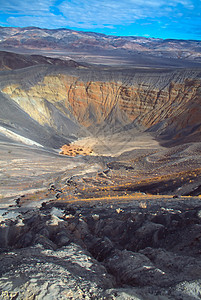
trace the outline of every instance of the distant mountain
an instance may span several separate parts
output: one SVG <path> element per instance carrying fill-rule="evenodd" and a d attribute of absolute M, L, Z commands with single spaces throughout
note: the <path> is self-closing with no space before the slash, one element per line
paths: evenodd
<path fill-rule="evenodd" d="M 15 28 L 13 27 L 0 27 L 0 49 L 11 50 L 17 49 L 54 51 L 58 51 L 89 52 L 122 50 L 128 53 L 140 54 L 141 53 L 158 57 L 171 58 L 180 60 L 182 59 L 188 61 L 201 62 L 201 41 L 193 40 L 182 40 L 150 38 L 131 36 L 114 36 L 90 32 L 85 32 L 66 29 L 43 29 L 36 27 Z"/>

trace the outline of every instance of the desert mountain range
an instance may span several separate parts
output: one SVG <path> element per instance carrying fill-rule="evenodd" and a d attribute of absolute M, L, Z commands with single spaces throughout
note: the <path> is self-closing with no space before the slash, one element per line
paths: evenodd
<path fill-rule="evenodd" d="M 85 32 L 66 29 L 43 29 L 35 27 L 16 28 L 10 27 L 0 27 L 0 49 L 21 53 L 35 53 L 47 55 L 49 53 L 57 57 L 61 55 L 64 57 L 67 53 L 84 62 L 93 62 L 97 63 L 101 62 L 100 57 L 108 63 L 109 57 L 116 65 L 125 64 L 125 60 L 131 65 L 143 65 L 145 66 L 157 64 L 158 66 L 162 65 L 170 67 L 171 65 L 176 66 L 182 66 L 180 60 L 185 62 L 187 66 L 193 66 L 201 62 L 201 57 L 200 53 L 201 47 L 201 42 L 194 40 L 183 40 L 147 38 L 134 36 L 123 37 L 119 36 L 110 36 L 102 34 L 90 32 Z"/>

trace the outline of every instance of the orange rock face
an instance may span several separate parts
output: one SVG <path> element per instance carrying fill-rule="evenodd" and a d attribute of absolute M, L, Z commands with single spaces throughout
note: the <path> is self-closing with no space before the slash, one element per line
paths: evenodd
<path fill-rule="evenodd" d="M 70 144 L 66 144 L 68 145 L 64 145 L 61 147 L 61 151 L 60 154 L 65 155 L 71 156 L 74 157 L 78 155 L 84 155 L 82 156 L 91 155 L 93 153 L 92 149 L 88 147 L 86 147 Z"/>
<path fill-rule="evenodd" d="M 67 92 L 68 96 L 67 100 L 70 105 L 74 115 L 80 123 L 86 127 L 93 126 L 94 124 L 99 124 L 105 120 L 111 112 L 114 107 L 118 107 L 119 111 L 126 116 L 128 124 L 135 120 L 146 128 L 150 128 L 152 126 L 164 121 L 167 123 L 166 126 L 172 125 L 179 130 L 188 126 L 193 126 L 200 123 L 201 109 L 201 80 L 195 80 L 187 79 L 182 83 L 171 82 L 169 86 L 161 89 L 147 85 L 125 85 L 113 82 L 90 82 L 84 83 L 76 80 L 76 85 L 66 86 L 68 90 Z"/>
<path fill-rule="evenodd" d="M 118 96 L 119 84 L 112 82 L 86 82 L 86 83 L 79 81 L 75 81 L 77 82 L 68 87 L 66 84 L 68 98 L 68 102 L 71 106 L 74 114 L 80 123 L 86 127 L 92 126 L 94 123 L 99 124 L 104 121 L 104 120 L 110 112 L 118 100 Z"/>

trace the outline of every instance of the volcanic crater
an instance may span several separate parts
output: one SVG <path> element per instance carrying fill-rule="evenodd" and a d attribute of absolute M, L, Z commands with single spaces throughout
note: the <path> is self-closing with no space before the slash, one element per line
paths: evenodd
<path fill-rule="evenodd" d="M 5 65 L 10 53 L 4 53 L 4 69 L 0 73 L 0 179 L 0 259 L 1 263 L 0 298 L 6 295 L 13 299 L 200 299 L 201 289 L 201 204 L 201 68 L 173 67 L 164 66 L 134 67 L 84 64 L 60 59 L 27 56 L 10 54 L 12 63 Z M 13 56 L 23 66 L 13 65 Z"/>

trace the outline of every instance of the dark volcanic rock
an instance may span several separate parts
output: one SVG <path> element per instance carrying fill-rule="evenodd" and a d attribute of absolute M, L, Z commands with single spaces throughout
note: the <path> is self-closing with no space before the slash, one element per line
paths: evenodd
<path fill-rule="evenodd" d="M 168 279 L 164 272 L 160 269 L 156 268 L 153 263 L 149 259 L 149 258 L 144 255 L 140 253 L 136 253 L 129 251 L 125 250 L 123 251 L 116 251 L 113 256 L 105 261 L 105 265 L 109 271 L 116 277 L 118 283 L 121 284 L 123 283 L 129 285 L 136 286 L 140 286 L 153 285 L 161 286 L 167 285 Z M 171 282 L 172 284 L 172 279 Z"/>
<path fill-rule="evenodd" d="M 61 231 L 59 232 L 58 232 L 54 240 L 55 240 L 55 244 L 59 246 L 57 247 L 60 247 L 68 245 L 70 242 L 69 236 L 68 235 L 66 231 Z"/>
<path fill-rule="evenodd" d="M 41 245 L 44 249 L 56 250 L 57 249 L 57 245 L 52 242 L 51 240 L 44 236 L 40 234 L 36 234 L 35 238 L 33 242 L 34 245 L 39 245 L 37 244 Z"/>
<path fill-rule="evenodd" d="M 0 288 L 11 293 L 18 293 L 17 300 L 26 297 L 35 297 L 46 299 L 63 299 L 70 297 L 74 299 L 122 299 L 122 297 L 130 297 L 129 299 L 174 299 L 183 299 L 188 300 L 199 295 L 199 284 L 201 277 L 200 238 L 201 234 L 200 207 L 195 199 L 186 199 L 183 203 L 171 198 L 170 203 L 159 199 L 142 212 L 138 202 L 126 203 L 114 203 L 110 204 L 102 202 L 95 204 L 88 202 L 76 204 L 72 207 L 72 203 L 48 203 L 42 210 L 26 211 L 16 214 L 16 220 L 9 220 L 5 212 L 1 224 L 1 253 L 0 257 L 1 271 Z"/>
<path fill-rule="evenodd" d="M 101 294 L 103 294 L 104 289 L 113 287 L 111 276 L 107 274 L 105 268 L 96 261 L 84 250 L 77 245 L 73 244 L 55 251 L 47 250 L 40 247 L 34 247 L 22 249 L 11 253 L 6 254 L 3 260 L 1 258 L 1 271 L 2 275 L 0 282 L 0 287 L 2 291 L 7 291 L 12 294 L 18 293 L 17 299 L 32 299 L 36 297 L 39 299 L 101 299 Z"/>
<path fill-rule="evenodd" d="M 201 261 L 199 258 L 195 258 L 188 256 L 182 256 L 175 253 L 165 251 L 164 249 L 159 249 L 147 248 L 139 252 L 145 255 L 146 255 L 157 268 L 162 268 L 163 272 L 169 276 L 169 284 L 173 282 L 176 282 L 192 280 L 199 278 L 200 278 L 201 274 Z"/>
<path fill-rule="evenodd" d="M 160 244 L 160 240 L 164 238 L 165 236 L 165 228 L 162 224 L 158 224 L 150 222 L 146 222 L 146 223 L 141 226 L 143 227 L 141 227 L 135 231 L 135 234 L 133 238 L 130 243 L 131 246 L 129 248 L 136 251 L 137 250 L 145 248 L 148 246 L 154 247 L 158 247 Z"/>

